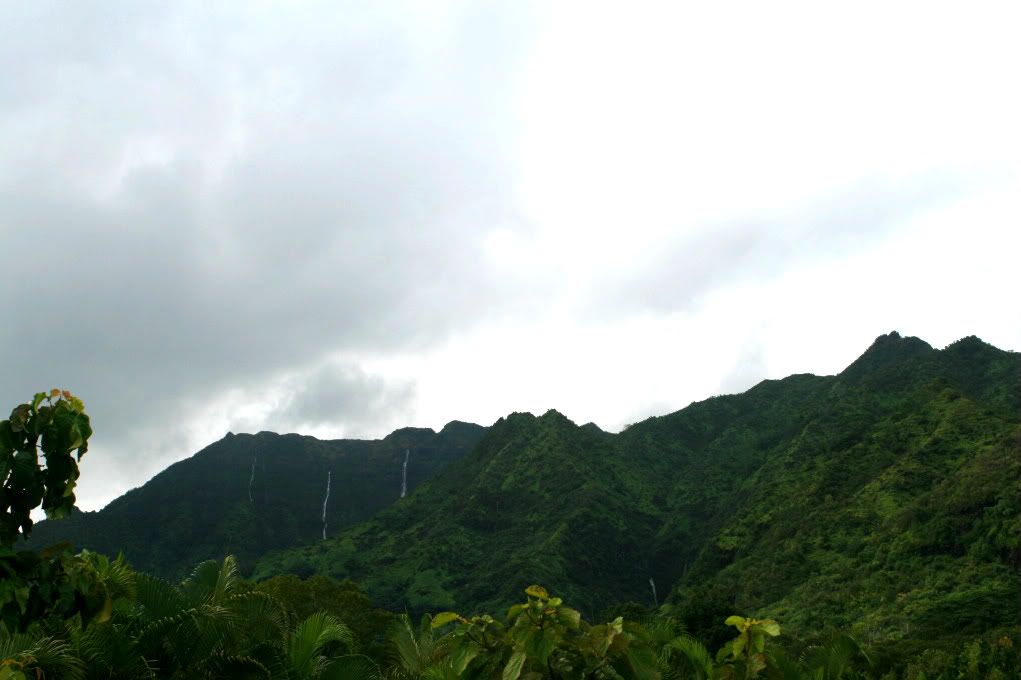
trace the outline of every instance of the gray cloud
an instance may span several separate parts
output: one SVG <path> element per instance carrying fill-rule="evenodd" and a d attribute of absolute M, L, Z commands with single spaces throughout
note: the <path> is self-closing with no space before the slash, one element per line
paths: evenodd
<path fill-rule="evenodd" d="M 218 422 L 291 430 L 333 424 L 368 435 L 415 410 L 416 376 L 383 379 L 365 368 L 370 360 L 420 355 L 493 320 L 529 332 L 529 322 L 545 315 L 579 322 L 688 311 L 716 288 L 772 276 L 818 258 L 835 258 L 876 241 L 901 219 L 970 189 L 951 174 L 905 183 L 873 182 L 779 214 L 689 226 L 594 281 L 572 271 L 573 244 L 558 247 L 558 225 L 533 225 L 522 177 L 522 76 L 545 66 L 531 62 L 538 23 L 529 5 L 380 3 L 237 4 L 182 1 L 178 4 L 25 2 L 8 6 L 0 26 L 0 372 L 0 409 L 54 385 L 82 394 L 97 427 L 82 489 L 87 501 L 136 484 L 197 444 L 189 430 L 236 393 L 285 399 L 259 417 L 218 413 Z M 593 177 L 622 177 L 673 216 L 673 189 L 656 168 L 622 168 L 595 138 L 580 148 L 581 162 L 606 163 Z M 643 83 L 640 49 L 607 83 Z M 751 340 L 749 357 L 724 384 L 736 387 L 761 368 Z M 562 46 L 572 57 L 548 72 L 572 77 L 586 60 L 573 43 Z M 599 66 L 564 85 L 564 92 L 604 87 Z M 603 199 L 594 189 L 587 209 L 554 211 L 568 223 L 598 213 Z M 513 232 L 504 257 L 486 261 L 493 229 Z M 630 118 L 610 107 L 623 127 L 604 131 L 612 146 L 628 147 Z M 586 194 L 565 182 L 566 202 Z M 741 215 L 743 211 L 722 205 L 718 215 Z"/>
<path fill-rule="evenodd" d="M 979 179 L 945 173 L 934 173 L 902 182 L 861 182 L 775 216 L 750 216 L 707 225 L 692 232 L 683 231 L 654 250 L 643 261 L 622 263 L 618 269 L 607 273 L 591 291 L 584 305 L 590 315 L 688 311 L 715 288 L 767 278 L 810 261 L 836 260 L 868 249 L 911 215 L 951 203 L 982 185 Z"/>
<path fill-rule="evenodd" d="M 193 3 L 164 8 L 110 4 L 105 10 L 33 3 L 9 9 L 0 35 L 0 87 L 0 219 L 4 263 L 0 275 L 7 321 L 0 324 L 1 404 L 13 404 L 52 384 L 70 387 L 85 398 L 96 425 L 93 460 L 117 485 L 181 452 L 180 426 L 228 388 L 258 390 L 295 372 L 312 378 L 275 422 L 296 427 L 332 417 L 365 430 L 375 424 L 381 400 L 399 409 L 408 401 L 410 388 L 384 386 L 359 372 L 308 373 L 335 351 L 373 352 L 429 346 L 455 326 L 485 316 L 506 290 L 478 269 L 484 229 L 510 215 L 508 154 L 516 134 L 508 100 L 530 30 L 528 11 L 507 9 L 494 16 L 468 6 L 445 18 L 443 36 L 422 31 L 410 7 L 367 8 L 362 4 L 235 11 Z"/>
<path fill-rule="evenodd" d="M 340 423 L 352 424 L 364 431 L 371 433 L 394 422 L 407 423 L 412 415 L 415 392 L 414 383 L 409 380 L 394 384 L 374 375 L 369 374 L 357 366 L 331 363 L 293 379 L 294 390 L 287 401 L 263 419 L 267 427 L 289 431 L 301 431 L 319 426 L 335 426 Z"/>

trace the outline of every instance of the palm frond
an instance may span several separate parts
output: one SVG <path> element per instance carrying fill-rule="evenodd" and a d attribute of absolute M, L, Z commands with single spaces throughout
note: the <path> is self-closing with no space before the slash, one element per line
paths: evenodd
<path fill-rule="evenodd" d="M 27 633 L 0 636 L 0 659 L 10 659 L 21 666 L 32 675 L 43 677 L 67 678 L 67 680 L 79 680 L 84 678 L 85 667 L 81 659 L 76 656 L 71 645 L 65 641 L 49 636 L 40 636 L 28 631 Z"/>
<path fill-rule="evenodd" d="M 684 672 L 685 674 L 698 680 L 706 680 L 713 676 L 713 657 L 704 645 L 697 640 L 685 634 L 672 640 L 662 647 L 660 658 L 660 664 Z"/>
<path fill-rule="evenodd" d="M 164 580 L 148 574 L 141 573 L 136 575 L 136 601 L 142 608 L 140 620 L 144 623 L 162 619 L 176 614 L 189 607 L 189 603 L 176 587 Z"/>
<path fill-rule="evenodd" d="M 383 676 L 377 664 L 371 658 L 357 653 L 356 655 L 346 655 L 332 659 L 325 666 L 320 676 L 320 680 L 382 680 Z"/>
<path fill-rule="evenodd" d="M 191 602 L 195 604 L 212 599 L 217 590 L 217 586 L 220 580 L 222 564 L 215 560 L 208 560 L 196 566 L 189 577 L 180 584 L 180 592 Z"/>
<path fill-rule="evenodd" d="M 295 676 L 301 678 L 317 677 L 325 668 L 326 660 L 322 654 L 330 643 L 340 643 L 349 649 L 353 642 L 352 632 L 339 619 L 324 612 L 318 612 L 309 616 L 296 627 L 287 640 L 286 655 L 290 668 Z"/>
<path fill-rule="evenodd" d="M 807 668 L 813 671 L 819 671 L 824 680 L 839 680 L 850 675 L 858 669 L 866 669 L 872 666 L 872 661 L 868 653 L 856 640 L 845 634 L 839 634 L 832 637 L 822 645 L 811 647 L 802 655 L 802 662 Z"/>
<path fill-rule="evenodd" d="M 401 669 L 411 677 L 420 677 L 437 664 L 445 653 L 442 642 L 436 638 L 431 625 L 431 618 L 428 614 L 423 616 L 417 630 L 416 630 L 407 614 L 402 614 L 394 626 L 390 639 L 393 652 L 392 661 L 397 668 Z"/>

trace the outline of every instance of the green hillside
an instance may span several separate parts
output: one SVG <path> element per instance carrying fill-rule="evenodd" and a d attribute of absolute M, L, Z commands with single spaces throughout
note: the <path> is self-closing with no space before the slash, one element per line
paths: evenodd
<path fill-rule="evenodd" d="M 412 489 L 447 465 L 465 455 L 484 433 L 483 426 L 453 421 L 437 433 L 430 429 L 403 428 L 380 440 L 322 440 L 294 434 L 230 434 L 187 459 L 170 466 L 140 488 L 132 490 L 97 512 L 79 512 L 59 521 L 43 521 L 35 526 L 30 547 L 41 547 L 62 541 L 110 555 L 123 551 L 135 568 L 170 578 L 185 576 L 197 562 L 236 554 L 243 569 L 251 569 L 255 559 L 269 550 L 320 541 L 323 533 L 323 505 L 329 472 L 330 496 L 326 508 L 327 536 L 364 520 L 400 497 L 403 462 L 408 454 L 407 488 Z"/>
<path fill-rule="evenodd" d="M 377 603 L 395 610 L 499 610 L 531 582 L 545 583 L 591 617 L 625 601 L 653 605 L 650 577 L 674 608 L 710 607 L 715 596 L 725 610 L 776 615 L 798 636 L 833 626 L 853 627 L 874 640 L 936 638 L 1017 625 L 1019 357 L 969 337 L 938 352 L 919 339 L 881 336 L 861 358 L 837 376 L 798 375 L 761 383 L 744 394 L 711 398 L 666 416 L 649 419 L 615 435 L 575 424 L 554 410 L 540 417 L 516 413 L 494 424 L 472 452 L 393 506 L 321 543 L 271 554 L 258 561 L 255 577 L 289 572 L 318 573 L 360 581 Z"/>
<path fill-rule="evenodd" d="M 997 350 L 975 338 L 966 338 L 938 352 L 916 340 L 886 336 L 834 381 L 807 427 L 774 455 L 743 485 L 741 497 L 723 528 L 702 549 L 697 561 L 671 599 L 675 603 L 696 602 L 712 591 L 733 593 L 732 607 L 783 619 L 792 630 L 845 629 L 865 640 L 934 640 L 1018 626 L 1021 459 L 1019 452 L 1021 396 L 1018 355 Z"/>

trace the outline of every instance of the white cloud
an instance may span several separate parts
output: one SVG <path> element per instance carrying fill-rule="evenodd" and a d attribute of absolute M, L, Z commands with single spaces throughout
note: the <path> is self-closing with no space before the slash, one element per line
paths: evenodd
<path fill-rule="evenodd" d="M 1021 180 L 1021 92 L 1012 86 L 1021 49 L 1013 34 L 1020 13 L 1015 3 L 778 3 L 486 4 L 313 4 L 300 6 L 187 3 L 164 7 L 29 4 L 10 11 L 0 31 L 0 155 L 1 284 L 11 322 L 0 325 L 1 399 L 10 405 L 41 388 L 65 384 L 85 396 L 98 430 L 80 487 L 83 507 L 94 508 L 230 429 L 295 428 L 322 436 L 380 436 L 401 424 L 439 426 L 454 418 L 488 423 L 512 410 L 557 410 L 611 429 L 719 393 L 795 372 L 833 373 L 854 359 L 876 335 L 895 329 L 941 345 L 972 332 L 1004 348 L 1021 348 L 1021 323 L 1013 314 Z"/>

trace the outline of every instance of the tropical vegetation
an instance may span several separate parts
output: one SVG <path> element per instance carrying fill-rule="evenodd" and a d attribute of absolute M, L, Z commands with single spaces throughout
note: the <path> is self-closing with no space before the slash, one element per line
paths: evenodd
<path fill-rule="evenodd" d="M 560 414 L 514 414 L 486 428 L 456 422 L 439 432 L 406 429 L 376 443 L 331 443 L 288 435 L 231 435 L 98 513 L 75 513 L 74 488 L 92 429 L 81 400 L 62 390 L 40 393 L 0 424 L 0 680 L 25 677 L 536 678 L 909 678 L 1017 678 L 1021 504 L 1019 357 L 969 337 L 938 351 L 920 340 L 890 333 L 838 376 L 799 375 L 762 383 L 744 394 L 716 397 L 611 434 L 591 424 L 579 427 Z M 352 494 L 326 515 L 322 493 L 342 469 L 352 476 L 332 490 Z M 396 484 L 414 445 L 422 463 L 412 484 Z M 216 519 L 196 521 L 202 503 L 216 503 Z M 255 485 L 260 457 L 276 471 Z M 36 525 L 30 514 L 39 507 L 49 519 Z"/>

